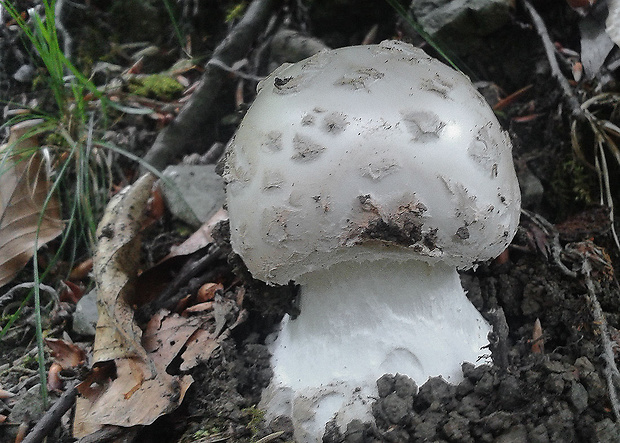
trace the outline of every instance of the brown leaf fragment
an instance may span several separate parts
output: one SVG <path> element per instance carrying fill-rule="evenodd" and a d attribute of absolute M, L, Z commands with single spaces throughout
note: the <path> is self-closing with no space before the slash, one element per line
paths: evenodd
<path fill-rule="evenodd" d="M 199 317 L 194 317 L 186 318 L 174 313 L 163 310 L 153 316 L 149 322 L 143 336 L 143 344 L 145 349 L 154 361 L 157 368 L 165 370 L 169 364 L 173 361 L 185 346 L 188 340 L 202 324 L 205 321 Z"/>
<path fill-rule="evenodd" d="M 536 318 L 533 328 L 532 335 L 532 345 L 531 349 L 533 354 L 540 354 L 544 353 L 544 342 L 542 326 L 539 318 Z"/>
<path fill-rule="evenodd" d="M 35 247 L 41 247 L 62 233 L 63 225 L 60 216 L 60 205 L 56 194 L 49 195 L 51 186 L 49 182 L 45 165 L 40 152 L 26 154 L 25 151 L 36 151 L 38 142 L 36 135 L 28 138 L 28 132 L 41 123 L 41 120 L 28 120 L 12 126 L 8 144 L 0 146 L 0 287 L 10 282 L 34 254 Z"/>
<path fill-rule="evenodd" d="M 184 315 L 187 314 L 193 314 L 195 313 L 209 311 L 213 309 L 213 302 L 208 301 L 210 302 L 204 302 L 193 305 L 187 308 L 183 311 Z"/>
<path fill-rule="evenodd" d="M 64 384 L 60 373 L 62 369 L 61 365 L 57 363 L 52 363 L 48 371 L 47 387 L 50 391 L 61 392 Z"/>
<path fill-rule="evenodd" d="M 219 341 L 208 331 L 204 329 L 197 329 L 187 342 L 187 347 L 181 356 L 183 361 L 180 366 L 181 371 L 189 370 L 199 364 L 200 362 L 208 360 L 211 355 L 219 346 Z"/>
<path fill-rule="evenodd" d="M 0 399 L 8 399 L 14 397 L 16 394 L 13 393 L 5 390 L 4 389 L 0 389 Z"/>
<path fill-rule="evenodd" d="M 214 227 L 221 221 L 228 219 L 227 211 L 220 209 L 205 223 L 188 238 L 185 242 L 178 246 L 173 246 L 168 256 L 162 260 L 162 262 L 172 257 L 191 254 L 206 246 L 214 241 L 212 234 Z"/>
<path fill-rule="evenodd" d="M 99 225 L 97 232 L 99 243 L 94 259 L 93 269 L 98 289 L 98 307 L 99 315 L 94 346 L 94 363 L 121 358 L 138 357 L 153 369 L 152 362 L 141 344 L 142 332 L 134 320 L 134 312 L 132 304 L 139 264 L 140 242 L 139 236 L 140 224 L 155 177 L 146 173 L 131 186 L 124 189 L 111 200 Z M 146 377 L 151 378 L 155 373 Z"/>
<path fill-rule="evenodd" d="M 157 377 L 148 379 L 144 376 L 151 372 L 147 364 L 137 358 L 120 358 L 115 361 L 116 367 L 116 377 L 108 379 L 107 383 L 99 393 L 89 397 L 78 397 L 76 404 L 76 416 L 74 422 L 74 437 L 79 438 L 101 429 L 104 425 L 113 425 L 127 427 L 151 424 L 161 415 L 171 412 L 179 406 L 183 399 L 186 391 L 192 382 L 192 377 L 187 375 L 179 377 L 168 374 L 164 371 L 159 371 Z"/>
<path fill-rule="evenodd" d="M 85 351 L 75 344 L 66 342 L 66 341 L 60 339 L 46 338 L 45 341 L 48 346 L 51 350 L 52 357 L 55 363 L 59 364 L 62 369 L 68 369 L 77 367 L 85 363 L 86 359 L 86 355 Z"/>
<path fill-rule="evenodd" d="M 87 278 L 89 273 L 92 271 L 93 265 L 93 260 L 94 259 L 90 258 L 80 263 L 71 270 L 69 277 L 70 280 L 81 280 Z"/>
<path fill-rule="evenodd" d="M 198 290 L 197 294 L 196 303 L 200 303 L 213 300 L 215 296 L 217 290 L 223 290 L 224 288 L 221 283 L 214 283 L 210 282 L 203 285 Z"/>

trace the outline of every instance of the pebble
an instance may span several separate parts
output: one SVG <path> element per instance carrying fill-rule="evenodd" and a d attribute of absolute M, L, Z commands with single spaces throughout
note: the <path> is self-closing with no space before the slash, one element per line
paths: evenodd
<path fill-rule="evenodd" d="M 578 382 L 574 382 L 571 386 L 569 393 L 569 400 L 574 409 L 579 413 L 583 412 L 588 406 L 588 392 L 582 384 Z"/>

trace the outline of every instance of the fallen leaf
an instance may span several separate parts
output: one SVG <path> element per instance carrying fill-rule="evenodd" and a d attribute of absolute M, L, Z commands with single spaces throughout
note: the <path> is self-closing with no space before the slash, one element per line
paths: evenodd
<path fill-rule="evenodd" d="M 85 279 L 92 270 L 93 266 L 93 260 L 94 259 L 90 258 L 80 263 L 72 269 L 68 279 L 72 280 L 80 280 Z"/>
<path fill-rule="evenodd" d="M 172 362 L 185 346 L 187 341 L 204 322 L 200 317 L 184 318 L 177 314 L 162 310 L 153 316 L 146 328 L 143 339 L 143 343 L 144 347 L 159 367 L 166 369 L 169 363 Z"/>
<path fill-rule="evenodd" d="M 47 386 L 50 391 L 61 392 L 63 388 L 63 381 L 60 375 L 62 368 L 58 363 L 52 363 L 48 371 Z"/>
<path fill-rule="evenodd" d="M 95 365 L 92 376 L 86 379 L 78 388 L 81 396 L 77 398 L 74 425 L 74 437 L 80 438 L 98 430 L 107 424 L 126 427 L 151 424 L 160 416 L 170 412 L 178 407 L 193 379 L 188 375 L 173 375 L 168 373 L 167 368 L 183 347 L 186 341 L 204 321 L 200 318 L 184 319 L 177 315 L 157 314 L 151 319 L 144 334 L 134 320 L 133 299 L 139 263 L 140 243 L 139 234 L 154 178 L 149 173 L 139 179 L 135 184 L 116 195 L 110 203 L 98 228 L 99 243 L 94 259 L 93 271 L 97 282 L 99 315 L 93 353 Z"/>
<path fill-rule="evenodd" d="M 186 308 L 183 312 L 185 314 L 192 314 L 205 311 L 209 311 L 213 309 L 213 302 L 209 301 L 208 302 L 204 302 L 196 304 Z"/>
<path fill-rule="evenodd" d="M 102 386 L 98 394 L 88 398 L 78 397 L 76 404 L 76 416 L 74 422 L 74 437 L 80 438 L 99 429 L 104 425 L 113 425 L 126 427 L 151 424 L 159 417 L 176 409 L 181 403 L 188 388 L 194 380 L 188 375 L 179 377 L 167 374 L 164 370 L 158 372 L 158 376 L 147 380 L 144 375 L 150 373 L 149 366 L 137 357 L 115 359 L 116 377 L 108 379 L 106 384 Z"/>
<path fill-rule="evenodd" d="M 97 285 L 99 318 L 97 323 L 93 355 L 95 363 L 122 358 L 137 357 L 148 363 L 150 359 L 141 344 L 142 331 L 134 321 L 134 311 L 132 307 L 132 297 L 135 289 L 134 285 L 139 265 L 140 243 L 139 236 L 140 224 L 155 177 L 150 174 L 145 174 L 132 185 L 119 192 L 110 202 L 100 223 L 97 232 L 99 243 L 94 259 L 93 271 Z"/>
<path fill-rule="evenodd" d="M 181 358 L 180 366 L 183 371 L 208 358 L 232 329 L 245 320 L 235 301 L 219 295 L 215 297 L 213 312 L 185 317 L 164 310 L 151 317 L 143 333 L 134 320 L 134 306 L 140 247 L 139 234 L 154 177 L 146 175 L 113 198 L 98 228 L 99 245 L 95 255 L 93 268 L 98 290 L 99 319 L 95 338 L 93 371 L 78 387 L 80 394 L 76 401 L 74 425 L 74 437 L 81 438 L 108 425 L 128 427 L 149 425 L 159 417 L 176 409 L 182 401 L 186 391 L 193 381 L 192 376 L 174 373 L 177 368 L 171 364 Z"/>
<path fill-rule="evenodd" d="M 74 343 L 69 343 L 61 339 L 46 338 L 45 342 L 51 350 L 51 355 L 55 363 L 59 364 L 62 369 L 66 369 L 75 368 L 84 364 L 86 360 L 86 352 Z"/>
<path fill-rule="evenodd" d="M 214 298 L 217 290 L 224 290 L 222 283 L 214 283 L 210 282 L 212 283 L 207 283 L 203 285 L 198 289 L 196 302 L 199 303 L 210 301 Z"/>
<path fill-rule="evenodd" d="M 537 318 L 534 323 L 532 335 L 532 345 L 531 347 L 532 353 L 539 354 L 544 353 L 544 343 L 542 326 L 539 318 Z"/>
<path fill-rule="evenodd" d="M 84 294 L 84 289 L 78 285 L 68 280 L 61 281 L 61 287 L 59 296 L 61 302 L 67 302 L 75 304 L 81 299 Z"/>
<path fill-rule="evenodd" d="M 0 287 L 11 281 L 33 256 L 35 247 L 40 247 L 60 235 L 64 229 L 60 216 L 60 206 L 56 195 L 52 194 L 46 207 L 45 202 L 51 190 L 44 163 L 39 152 L 32 154 L 29 159 L 19 160 L 16 156 L 8 155 L 3 163 L 1 159 L 8 148 L 17 153 L 27 149 L 35 149 L 38 143 L 37 136 L 28 137 L 28 131 L 43 121 L 40 120 L 28 120 L 12 126 L 8 143 L 0 147 Z"/>
<path fill-rule="evenodd" d="M 187 348 L 181 356 L 182 362 L 179 368 L 183 371 L 191 369 L 203 361 L 207 361 L 210 356 L 219 346 L 219 341 L 209 331 L 202 329 L 197 329 L 187 342 Z"/>
<path fill-rule="evenodd" d="M 193 253 L 213 242 L 214 240 L 212 236 L 213 228 L 221 221 L 228 219 L 228 214 L 226 210 L 220 209 L 205 223 L 199 228 L 184 242 L 178 246 L 173 246 L 169 255 L 161 261 L 162 262 L 173 257 L 181 255 L 188 255 Z"/>

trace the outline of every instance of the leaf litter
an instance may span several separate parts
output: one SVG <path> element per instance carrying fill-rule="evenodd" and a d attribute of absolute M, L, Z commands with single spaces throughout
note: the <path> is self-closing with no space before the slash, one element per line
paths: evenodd
<path fill-rule="evenodd" d="M 74 436 L 79 438 L 90 434 L 108 425 L 127 427 L 152 424 L 159 417 L 172 411 L 180 405 L 193 379 L 187 371 L 210 357 L 230 331 L 245 319 L 237 301 L 213 294 L 211 309 L 190 313 L 176 313 L 161 309 L 150 318 L 143 331 L 134 319 L 135 307 L 134 301 L 135 284 L 140 266 L 140 229 L 149 194 L 155 178 L 148 174 L 117 195 L 110 203 L 98 229 L 99 246 L 94 258 L 94 271 L 97 284 L 99 316 L 93 352 L 93 370 L 88 378 L 78 386 L 80 394 L 76 402 L 76 414 L 74 422 Z"/>

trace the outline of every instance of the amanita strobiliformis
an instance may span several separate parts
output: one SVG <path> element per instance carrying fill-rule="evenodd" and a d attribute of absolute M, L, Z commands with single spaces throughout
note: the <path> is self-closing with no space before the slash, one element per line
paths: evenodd
<path fill-rule="evenodd" d="M 301 314 L 295 319 L 285 318 L 279 335 L 272 347 L 274 376 L 262 399 L 268 418 L 284 414 L 294 419 L 296 441 L 319 442 L 326 422 L 335 417 L 341 427 L 353 418 L 369 420 L 376 380 L 385 373 L 404 373 L 420 384 L 439 374 L 452 383 L 461 380 L 461 363 L 486 361 L 489 325 L 467 299 L 456 271 L 496 257 L 507 247 L 517 230 L 520 208 L 520 192 L 513 165 L 510 141 L 489 106 L 466 77 L 428 56 L 421 50 L 400 42 L 387 41 L 377 45 L 349 47 L 323 52 L 295 64 L 282 66 L 258 85 L 259 92 L 228 148 L 225 175 L 232 244 L 255 278 L 274 284 L 285 284 L 292 280 L 301 285 L 300 302 Z"/>

